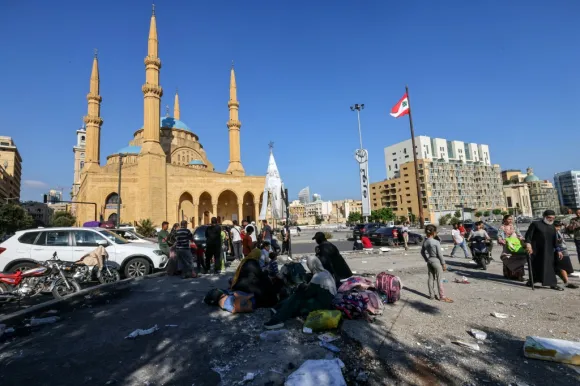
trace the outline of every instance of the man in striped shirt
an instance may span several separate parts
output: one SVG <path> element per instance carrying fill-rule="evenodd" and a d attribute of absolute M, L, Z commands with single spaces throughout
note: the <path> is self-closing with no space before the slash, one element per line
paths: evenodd
<path fill-rule="evenodd" d="M 191 232 L 187 227 L 188 223 L 186 220 L 182 220 L 180 225 L 182 226 L 177 230 L 175 236 L 175 247 L 178 261 L 182 267 L 182 278 L 194 278 L 198 276 L 193 270 L 193 258 L 190 247 L 190 244 L 193 240 L 193 236 Z"/>

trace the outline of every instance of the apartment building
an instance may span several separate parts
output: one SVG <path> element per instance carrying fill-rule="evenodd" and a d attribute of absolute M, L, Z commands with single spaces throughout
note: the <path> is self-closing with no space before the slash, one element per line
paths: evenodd
<path fill-rule="evenodd" d="M 289 207 L 290 218 L 294 221 L 299 221 L 305 217 L 305 208 L 303 203 L 298 200 L 294 200 L 289 204 L 288 209 Z"/>
<path fill-rule="evenodd" d="M 30 201 L 22 204 L 23 208 L 27 210 L 30 215 L 32 216 L 35 221 L 35 225 L 44 227 L 49 226 L 54 210 L 44 203 Z"/>
<path fill-rule="evenodd" d="M 300 190 L 298 194 L 299 202 L 301 202 L 303 204 L 310 202 L 310 188 L 308 187 L 306 187 L 301 190 Z"/>
<path fill-rule="evenodd" d="M 422 206 L 425 220 L 438 223 L 440 217 L 464 208 L 478 210 L 505 209 L 505 200 L 503 196 L 499 165 L 491 165 L 488 146 L 458 141 L 448 141 L 444 139 L 421 136 L 415 138 L 416 142 L 419 179 L 423 197 Z M 385 207 L 392 208 L 394 213 L 398 216 L 418 215 L 419 211 L 415 173 L 413 162 L 411 139 L 385 148 L 387 176 L 394 176 L 383 181 L 371 184 L 371 205 L 373 210 Z M 464 217 L 471 218 L 473 213 L 467 210 Z"/>
<path fill-rule="evenodd" d="M 22 168 L 22 159 L 16 145 L 10 136 L 0 136 L 0 201 L 4 202 L 9 201 L 20 201 Z"/>
<path fill-rule="evenodd" d="M 417 159 L 437 160 L 443 162 L 458 162 L 463 164 L 474 163 L 491 166 L 491 163 L 488 145 L 471 143 L 467 143 L 460 141 L 452 141 L 440 138 L 431 138 L 427 136 L 415 136 L 415 154 Z M 407 140 L 384 148 L 386 166 L 387 178 L 396 178 L 400 177 L 401 165 L 407 162 L 413 161 L 412 139 Z"/>
<path fill-rule="evenodd" d="M 556 173 L 554 177 L 554 184 L 559 197 L 559 202 L 562 209 L 564 208 L 574 210 L 580 209 L 580 171 L 574 171 L 569 171 Z"/>
<path fill-rule="evenodd" d="M 519 183 L 524 182 L 526 175 L 521 172 L 521 170 L 515 169 L 510 169 L 508 170 L 503 170 L 501 173 L 502 182 L 505 183 Z"/>
<path fill-rule="evenodd" d="M 320 217 L 326 220 L 331 216 L 332 212 L 332 201 L 322 201 L 320 198 L 312 202 L 304 204 L 305 210 L 305 217 Z"/>
<path fill-rule="evenodd" d="M 339 222 L 346 222 L 346 221 L 351 213 L 362 213 L 362 200 L 346 199 L 344 200 L 337 200 L 332 202 L 332 208 L 333 212 L 332 214 L 332 218 Z"/>

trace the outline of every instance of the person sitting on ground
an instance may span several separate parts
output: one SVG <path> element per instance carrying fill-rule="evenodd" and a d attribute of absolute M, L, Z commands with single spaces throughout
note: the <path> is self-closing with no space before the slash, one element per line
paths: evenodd
<path fill-rule="evenodd" d="M 269 255 L 269 262 L 266 269 L 269 277 L 271 278 L 275 278 L 278 274 L 279 272 L 277 258 L 277 254 L 274 252 L 270 252 Z"/>
<path fill-rule="evenodd" d="M 355 235 L 354 237 L 353 250 L 363 250 L 363 248 L 364 248 L 361 240 Z"/>
<path fill-rule="evenodd" d="M 308 314 L 313 311 L 317 310 L 332 309 L 332 301 L 337 293 L 335 281 L 331 274 L 324 268 L 320 260 L 314 256 L 309 256 L 307 260 L 307 265 L 309 269 L 314 275 L 308 285 L 302 284 L 295 293 L 285 300 L 279 303 L 272 311 L 274 314 L 272 318 L 263 325 L 267 329 L 276 329 L 284 326 L 284 321 L 290 318 Z"/>
<path fill-rule="evenodd" d="M 241 291 L 254 294 L 256 301 L 256 307 L 271 307 L 276 304 L 278 300 L 276 291 L 266 271 L 264 271 L 260 265 L 260 260 L 262 251 L 258 248 L 254 248 L 240 263 L 231 282 L 231 290 L 236 291 Z"/>
<path fill-rule="evenodd" d="M 266 241 L 262 242 L 261 250 L 260 265 L 263 270 L 267 265 L 268 265 L 270 261 L 269 257 L 271 249 L 271 245 L 269 241 Z"/>
<path fill-rule="evenodd" d="M 556 259 L 555 262 L 556 267 L 555 268 L 556 273 L 563 281 L 567 288 L 576 289 L 579 287 L 575 284 L 569 283 L 568 275 L 574 272 L 573 268 L 565 240 L 562 233 L 564 229 L 564 224 L 560 221 L 553 222 L 557 232 L 557 243 L 562 253 L 562 257 Z"/>
<path fill-rule="evenodd" d="M 315 249 L 316 255 L 320 260 L 323 266 L 335 279 L 337 286 L 340 286 L 342 279 L 346 279 L 352 276 L 352 272 L 336 246 L 326 240 L 326 236 L 321 232 L 317 232 L 313 238 L 318 244 Z"/>
<path fill-rule="evenodd" d="M 437 234 L 437 228 L 433 225 L 427 225 L 425 228 L 426 239 L 423 244 L 421 251 L 421 254 L 427 264 L 428 270 L 428 287 L 430 299 L 436 299 L 448 303 L 453 303 L 453 300 L 445 297 L 442 282 L 442 277 L 443 271 L 446 271 L 446 266 L 441 249 L 440 242 L 434 239 Z M 434 295 L 436 292 L 435 288 L 437 288 L 438 296 Z"/>
<path fill-rule="evenodd" d="M 368 236 L 364 235 L 361 238 L 362 245 L 364 249 L 372 249 L 373 247 L 373 246 Z"/>

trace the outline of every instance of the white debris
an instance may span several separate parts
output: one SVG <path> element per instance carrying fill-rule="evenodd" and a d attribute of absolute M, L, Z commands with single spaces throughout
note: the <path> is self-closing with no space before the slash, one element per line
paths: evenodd
<path fill-rule="evenodd" d="M 138 329 L 129 334 L 129 335 L 124 338 L 126 339 L 133 339 L 139 336 L 152 334 L 153 333 L 159 329 L 157 325 L 154 325 L 154 326 L 150 328 L 145 330 L 141 329 Z"/>
<path fill-rule="evenodd" d="M 474 338 L 478 340 L 483 341 L 487 338 L 487 334 L 483 331 L 476 329 L 471 329 L 470 332 Z"/>
<path fill-rule="evenodd" d="M 508 315 L 506 314 L 494 312 L 493 313 L 492 311 L 491 316 L 493 316 L 497 318 L 503 319 L 508 318 Z"/>
<path fill-rule="evenodd" d="M 478 344 L 476 343 L 472 343 L 461 341 L 453 341 L 452 343 L 465 347 L 470 348 L 476 351 L 479 351 L 480 349 Z"/>

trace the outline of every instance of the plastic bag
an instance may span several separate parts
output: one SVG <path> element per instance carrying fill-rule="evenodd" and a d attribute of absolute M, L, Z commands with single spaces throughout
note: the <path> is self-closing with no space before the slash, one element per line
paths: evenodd
<path fill-rule="evenodd" d="M 324 330 L 333 329 L 337 328 L 342 316 L 341 312 L 337 310 L 319 310 L 310 312 L 303 326 L 309 328 L 315 331 L 319 331 Z"/>
<path fill-rule="evenodd" d="M 551 361 L 576 365 L 580 365 L 580 342 L 569 341 L 565 340 L 546 338 L 535 336 L 527 336 L 524 345 L 524 356 L 529 358 L 546 360 Z"/>
<path fill-rule="evenodd" d="M 505 239 L 507 247 L 507 248 L 511 253 L 518 254 L 523 253 L 524 249 L 521 242 L 517 237 L 512 236 Z"/>

